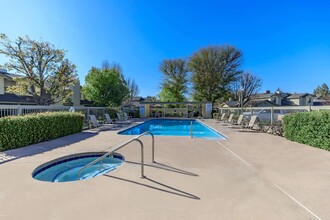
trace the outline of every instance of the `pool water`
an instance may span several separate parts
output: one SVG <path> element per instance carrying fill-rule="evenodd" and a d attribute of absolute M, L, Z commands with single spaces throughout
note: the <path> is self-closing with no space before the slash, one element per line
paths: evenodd
<path fill-rule="evenodd" d="M 102 161 L 90 166 L 82 171 L 79 179 L 78 173 L 81 168 L 104 154 L 99 153 L 97 154 L 89 154 L 73 155 L 70 157 L 60 158 L 54 161 L 49 162 L 46 164 L 39 167 L 34 171 L 32 175 L 35 179 L 43 181 L 54 182 L 64 182 L 81 180 L 88 179 L 107 173 L 115 169 L 121 165 L 124 160 L 122 156 L 116 154 L 105 158 Z"/>
<path fill-rule="evenodd" d="M 217 139 L 215 140 L 223 139 L 227 139 L 223 135 L 210 128 L 202 123 L 195 120 L 170 119 L 169 119 L 152 119 L 136 126 L 127 129 L 118 133 L 122 135 L 138 135 L 143 133 L 149 130 L 153 135 L 160 136 L 191 136 L 191 122 L 192 124 L 192 134 L 194 138 L 198 138 Z"/>

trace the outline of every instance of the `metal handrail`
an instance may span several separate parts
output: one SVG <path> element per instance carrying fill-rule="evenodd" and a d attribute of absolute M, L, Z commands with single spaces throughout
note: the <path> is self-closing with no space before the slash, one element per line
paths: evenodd
<path fill-rule="evenodd" d="M 116 151 L 120 149 L 134 141 L 136 141 L 140 143 L 141 149 L 141 178 L 145 178 L 144 171 L 144 146 L 142 142 L 139 138 L 147 134 L 150 134 L 152 138 L 152 162 L 155 162 L 154 157 L 154 136 L 151 132 L 147 131 L 136 137 L 131 139 L 128 141 L 116 147 L 113 147 L 109 149 L 107 153 L 104 154 L 100 157 L 94 160 L 83 167 L 78 171 L 78 179 L 80 179 L 80 175 L 83 170 L 92 165 L 102 160 L 108 156 L 112 154 Z"/>
<path fill-rule="evenodd" d="M 193 121 L 191 121 L 190 131 L 190 135 L 192 139 L 193 137 L 193 130 L 192 132 Z"/>

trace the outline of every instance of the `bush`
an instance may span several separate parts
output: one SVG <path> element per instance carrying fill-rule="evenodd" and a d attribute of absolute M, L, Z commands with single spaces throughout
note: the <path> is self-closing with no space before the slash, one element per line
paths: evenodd
<path fill-rule="evenodd" d="M 53 139 L 75 133 L 82 131 L 84 115 L 78 113 L 64 112 L 47 112 L 45 113 L 41 113 L 22 116 L 17 116 L 0 118 L 0 151 L 2 151 L 21 147 L 36 143 Z"/>
<path fill-rule="evenodd" d="M 330 111 L 316 111 L 312 112 L 294 113 L 284 116 L 284 135 L 287 139 L 315 147 L 321 148 L 326 150 L 330 150 Z"/>

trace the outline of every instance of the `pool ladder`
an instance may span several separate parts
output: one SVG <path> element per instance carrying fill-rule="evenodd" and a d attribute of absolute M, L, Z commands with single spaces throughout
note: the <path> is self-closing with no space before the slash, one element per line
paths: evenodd
<path fill-rule="evenodd" d="M 120 149 L 134 141 L 136 141 L 140 144 L 141 148 L 141 178 L 145 178 L 146 177 L 144 174 L 144 145 L 142 141 L 139 138 L 148 134 L 150 134 L 152 138 L 152 162 L 155 162 L 154 157 L 154 136 L 151 132 L 147 131 L 129 140 L 118 146 L 115 146 L 109 149 L 108 152 L 96 159 L 89 163 L 83 167 L 78 171 L 78 177 L 80 180 L 81 172 L 84 170 L 94 164 L 101 161 L 108 156 L 112 154 L 116 151 Z"/>

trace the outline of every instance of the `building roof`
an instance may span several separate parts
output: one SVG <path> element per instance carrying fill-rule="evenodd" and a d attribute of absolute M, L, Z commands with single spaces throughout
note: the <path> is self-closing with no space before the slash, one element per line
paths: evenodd
<path fill-rule="evenodd" d="M 282 99 L 281 101 L 281 105 L 284 106 L 296 106 L 298 105 L 293 102 L 287 99 Z"/>
<path fill-rule="evenodd" d="M 0 69 L 0 75 L 4 76 L 5 78 L 12 79 L 16 77 L 24 77 L 24 76 L 17 74 L 8 73 L 7 70 L 3 69 Z"/>
<path fill-rule="evenodd" d="M 244 106 L 250 106 L 254 107 L 259 105 L 261 104 L 265 104 L 273 106 L 278 106 L 277 104 L 268 100 L 253 100 L 249 102 Z"/>
<path fill-rule="evenodd" d="M 145 102 L 141 102 L 141 104 L 161 104 L 159 105 L 168 104 L 200 104 L 211 103 L 209 102 L 205 102 L 201 101 L 201 102 L 194 101 L 188 102 L 190 101 L 182 102 L 161 102 L 159 101 L 155 102 L 151 102 L 143 101 Z"/>
<path fill-rule="evenodd" d="M 295 93 L 287 97 L 289 99 L 295 99 L 307 96 L 307 95 L 311 95 L 308 93 Z"/>
<path fill-rule="evenodd" d="M 138 97 L 134 97 L 132 98 L 132 102 L 135 102 L 144 101 L 144 98 L 143 98 L 139 96 Z"/>
<path fill-rule="evenodd" d="M 280 94 L 282 98 L 286 98 L 292 94 L 290 93 L 282 93 Z"/>
<path fill-rule="evenodd" d="M 253 99 L 268 99 L 272 97 L 273 96 L 281 96 L 281 94 L 275 93 L 260 93 L 255 95 L 254 95 Z"/>
<path fill-rule="evenodd" d="M 32 96 L 22 96 L 10 93 L 0 94 L 0 102 L 3 103 L 12 103 L 29 104 L 36 104 Z"/>
<path fill-rule="evenodd" d="M 227 101 L 221 104 L 223 105 L 227 105 L 229 107 L 238 107 L 239 106 L 239 102 L 237 101 Z"/>

